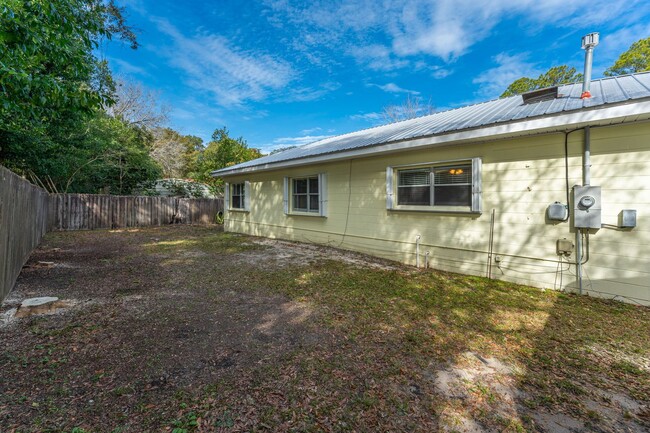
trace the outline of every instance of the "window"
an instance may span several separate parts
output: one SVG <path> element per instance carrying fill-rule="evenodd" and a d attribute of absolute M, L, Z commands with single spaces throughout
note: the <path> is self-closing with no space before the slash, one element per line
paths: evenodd
<path fill-rule="evenodd" d="M 326 175 L 322 173 L 317 175 L 291 178 L 285 178 L 284 189 L 284 210 L 286 214 L 312 214 L 318 216 L 326 216 L 327 193 L 326 190 Z"/>
<path fill-rule="evenodd" d="M 481 212 L 480 180 L 481 164 L 480 158 L 475 158 L 471 160 L 443 163 L 430 163 L 416 168 L 406 167 L 388 167 L 387 174 L 387 207 L 391 209 L 444 211 L 461 212 L 466 211 Z M 397 194 L 396 207 L 393 205 L 393 194 Z M 397 177 L 396 187 L 393 186 L 393 177 Z"/>
<path fill-rule="evenodd" d="M 243 183 L 231 184 L 231 208 L 236 209 L 244 209 L 245 197 L 245 184 Z"/>
<path fill-rule="evenodd" d="M 319 186 L 318 177 L 310 177 L 306 178 L 292 179 L 292 210 L 303 212 L 319 212 Z"/>
<path fill-rule="evenodd" d="M 225 208 L 229 210 L 245 211 L 249 211 L 250 207 L 250 181 L 240 182 L 241 183 L 225 184 Z"/>

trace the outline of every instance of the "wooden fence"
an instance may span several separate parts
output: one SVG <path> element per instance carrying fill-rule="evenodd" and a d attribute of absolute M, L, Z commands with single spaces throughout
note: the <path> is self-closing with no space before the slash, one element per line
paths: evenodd
<path fill-rule="evenodd" d="M 50 198 L 48 193 L 16 175 L 0 165 L 0 302 L 10 292 L 23 266 L 33 249 L 37 246 L 48 229 L 48 210 Z"/>
<path fill-rule="evenodd" d="M 217 213 L 223 210 L 223 199 L 192 199 L 168 197 L 128 196 L 95 195 L 87 194 L 52 194 L 50 199 L 49 224 L 51 230 L 77 230 L 107 228 L 111 229 L 118 228 L 175 224 L 206 224 L 215 223 Z"/>
<path fill-rule="evenodd" d="M 80 194 L 51 194 L 19 177 L 0 165 L 0 302 L 11 291 L 22 268 L 32 251 L 40 242 L 46 232 L 54 230 L 74 230 L 147 226 L 174 224 L 208 224 L 216 222 L 217 213 L 223 210 L 223 199 L 191 199 L 167 197 L 119 196 Z"/>

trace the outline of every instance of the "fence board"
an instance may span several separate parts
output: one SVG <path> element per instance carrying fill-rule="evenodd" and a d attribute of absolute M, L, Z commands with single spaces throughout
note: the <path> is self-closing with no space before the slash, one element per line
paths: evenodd
<path fill-rule="evenodd" d="M 42 189 L 33 185 L 0 165 L 0 301 L 11 291 L 20 272 L 31 252 L 40 242 L 46 232 L 56 230 L 104 229 L 173 224 L 209 224 L 215 222 L 216 214 L 223 210 L 223 199 L 188 199 L 169 197 L 143 197 L 78 194 L 49 194 Z"/>
<path fill-rule="evenodd" d="M 52 194 L 49 206 L 49 220 L 47 224 L 50 230 L 59 230 L 106 229 L 151 226 L 156 226 L 170 224 L 210 224 L 215 222 L 216 213 L 223 210 L 223 199 L 192 199 L 168 197 L 152 197 L 118 196 L 83 194 Z"/>
<path fill-rule="evenodd" d="M 50 203 L 48 193 L 31 184 L 0 165 L 0 301 L 11 291 L 24 264 L 32 251 L 40 242 L 48 227 L 48 217 Z"/>

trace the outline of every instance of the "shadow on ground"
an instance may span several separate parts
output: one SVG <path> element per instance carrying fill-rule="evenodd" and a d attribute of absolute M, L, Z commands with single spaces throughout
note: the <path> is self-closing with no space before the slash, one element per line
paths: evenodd
<path fill-rule="evenodd" d="M 54 261 L 54 267 L 25 267 L 16 287 L 1 309 L 4 314 L 28 296 L 57 296 L 73 304 L 55 314 L 11 320 L 6 313 L 0 327 L 0 431 L 89 431 L 206 431 L 645 431 L 650 425 L 650 311 L 623 304 L 536 290 L 479 278 L 434 272 L 421 273 L 406 267 L 332 249 L 239 236 L 204 227 L 172 227 L 141 230 L 51 233 L 27 264 Z"/>

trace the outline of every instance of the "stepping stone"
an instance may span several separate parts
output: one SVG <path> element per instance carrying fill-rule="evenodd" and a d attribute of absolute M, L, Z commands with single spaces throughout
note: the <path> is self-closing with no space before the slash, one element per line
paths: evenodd
<path fill-rule="evenodd" d="M 58 297 L 39 297 L 35 298 L 24 299 L 15 315 L 16 318 L 26 317 L 34 315 L 45 314 L 54 312 L 58 309 L 66 307 L 67 303 L 63 301 L 60 301 Z"/>

